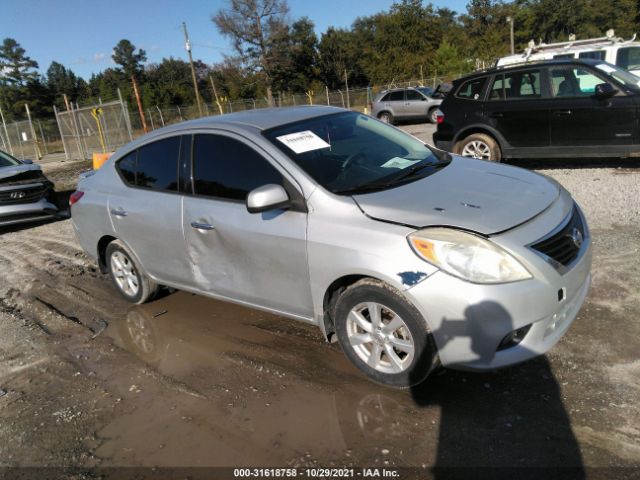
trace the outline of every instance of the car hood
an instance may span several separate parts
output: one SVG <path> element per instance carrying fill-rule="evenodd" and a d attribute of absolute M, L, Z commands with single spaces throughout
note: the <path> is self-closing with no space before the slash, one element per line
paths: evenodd
<path fill-rule="evenodd" d="M 354 199 L 365 214 L 374 219 L 419 228 L 429 226 L 450 226 L 489 235 L 508 230 L 534 217 L 551 205 L 559 195 L 561 188 L 558 183 L 547 177 L 519 168 L 483 161 L 454 156 L 448 166 L 425 178 L 394 188 L 374 193 L 355 195 Z"/>
<path fill-rule="evenodd" d="M 18 165 L 12 165 L 0 167 L 0 179 L 6 179 L 20 174 L 28 171 L 41 170 L 40 166 L 36 164 L 22 164 Z"/>

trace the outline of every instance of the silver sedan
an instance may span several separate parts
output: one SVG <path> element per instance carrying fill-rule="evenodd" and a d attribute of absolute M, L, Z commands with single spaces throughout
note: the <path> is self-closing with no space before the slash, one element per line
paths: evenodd
<path fill-rule="evenodd" d="M 437 366 L 483 370 L 519 363 L 548 351 L 569 328 L 584 300 L 590 283 L 591 243 L 585 217 L 568 192 L 552 179 L 518 168 L 455 156 L 429 147 L 408 134 L 363 114 L 327 107 L 302 107 L 289 109 L 258 110 L 186 122 L 155 131 L 122 148 L 98 171 L 83 178 L 70 200 L 73 223 L 79 243 L 111 277 L 118 292 L 136 304 L 152 299 L 161 285 L 176 288 L 269 311 L 318 326 L 327 340 L 338 341 L 348 358 L 374 381 L 401 388 L 419 383 Z"/>

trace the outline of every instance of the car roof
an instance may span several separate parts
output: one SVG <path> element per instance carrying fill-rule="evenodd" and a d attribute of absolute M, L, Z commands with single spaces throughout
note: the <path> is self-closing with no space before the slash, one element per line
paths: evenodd
<path fill-rule="evenodd" d="M 321 105 L 315 106 L 303 105 L 305 106 L 254 109 L 216 116 L 205 117 L 181 123 L 182 127 L 189 126 L 195 128 L 210 126 L 218 126 L 222 124 L 234 125 L 240 128 L 252 127 L 260 130 L 264 130 L 283 125 L 303 120 L 334 113 L 344 112 L 345 109 Z"/>
<path fill-rule="evenodd" d="M 219 128 L 240 131 L 261 131 L 282 125 L 335 113 L 339 113 L 349 111 L 342 108 L 327 106 L 308 106 L 268 108 L 255 109 L 215 116 L 211 116 L 185 121 L 154 130 L 127 144 L 126 151 L 133 149 L 153 138 L 160 137 L 173 133 L 179 133 L 196 129 Z"/>
<path fill-rule="evenodd" d="M 464 80 L 491 75 L 504 72 L 522 69 L 527 69 L 534 66 L 561 65 L 586 65 L 593 66 L 607 62 L 603 60 L 583 58 L 583 59 L 567 58 L 565 59 L 549 59 L 529 61 L 524 61 L 521 63 L 496 66 L 483 70 L 478 71 L 454 80 L 454 83 L 458 83 Z"/>

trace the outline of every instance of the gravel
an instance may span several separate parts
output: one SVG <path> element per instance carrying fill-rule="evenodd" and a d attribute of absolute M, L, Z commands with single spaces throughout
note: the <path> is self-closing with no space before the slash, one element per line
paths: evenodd
<path fill-rule="evenodd" d="M 591 228 L 607 229 L 619 226 L 630 226 L 640 228 L 640 167 L 632 167 L 638 162 L 615 159 L 604 159 L 596 161 L 587 161 L 580 159 L 565 160 L 561 159 L 550 159 L 545 161 L 514 160 L 512 164 L 533 170 L 553 178 L 563 185 L 572 195 L 584 211 Z M 431 145 L 435 126 L 430 124 L 419 124 L 415 125 L 403 125 L 399 127 Z"/>

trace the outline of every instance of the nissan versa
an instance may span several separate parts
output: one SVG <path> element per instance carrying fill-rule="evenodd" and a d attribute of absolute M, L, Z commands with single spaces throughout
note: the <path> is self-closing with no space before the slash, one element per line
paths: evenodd
<path fill-rule="evenodd" d="M 328 340 L 336 337 L 348 358 L 374 381 L 400 387 L 418 384 L 437 366 L 485 370 L 521 362 L 548 351 L 569 328 L 586 296 L 590 282 L 591 244 L 585 216 L 566 190 L 547 177 L 514 167 L 460 157 L 432 149 L 408 134 L 368 116 L 335 108 L 310 106 L 288 109 L 267 109 L 189 121 L 155 131 L 120 149 L 100 170 L 83 178 L 70 200 L 73 224 L 79 243 L 111 277 L 116 288 L 131 302 L 144 303 L 163 285 L 255 307 L 317 325 Z"/>

